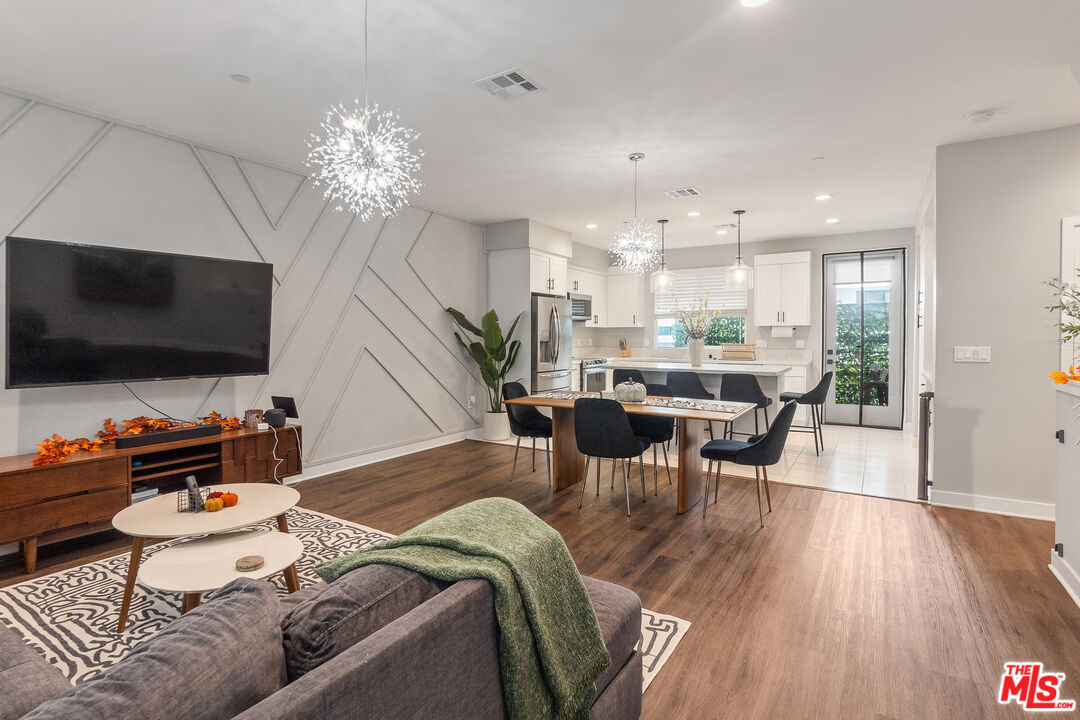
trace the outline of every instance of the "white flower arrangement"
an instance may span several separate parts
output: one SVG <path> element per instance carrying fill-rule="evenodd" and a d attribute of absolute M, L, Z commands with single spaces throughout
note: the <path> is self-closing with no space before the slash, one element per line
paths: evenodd
<path fill-rule="evenodd" d="M 701 297 L 697 297 L 689 306 L 684 307 L 676 301 L 679 316 L 688 337 L 695 339 L 703 338 L 715 319 L 722 314 L 718 311 L 709 309 L 708 298 L 707 294 Z"/>

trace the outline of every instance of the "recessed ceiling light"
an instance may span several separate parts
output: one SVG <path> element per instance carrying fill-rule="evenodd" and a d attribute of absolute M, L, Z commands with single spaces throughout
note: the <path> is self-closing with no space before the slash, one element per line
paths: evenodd
<path fill-rule="evenodd" d="M 719 229 L 716 231 L 716 235 L 726 235 L 729 231 L 725 229 Z"/>
<path fill-rule="evenodd" d="M 971 123 L 975 124 L 985 122 L 991 120 L 995 114 L 995 110 L 991 108 L 986 108 L 971 112 L 965 115 L 965 118 Z"/>
<path fill-rule="evenodd" d="M 230 76 L 233 81 L 243 84 L 251 83 L 251 79 L 249 76 L 242 74 L 233 74 Z"/>
<path fill-rule="evenodd" d="M 770 0 L 741 0 L 741 4 L 746 7 L 757 7 L 765 4 Z"/>
<path fill-rule="evenodd" d="M 688 217 L 699 217 L 702 213 L 699 211 L 691 211 L 687 213 Z"/>
<path fill-rule="evenodd" d="M 597 229 L 598 225 L 594 223 L 590 223 L 585 226 L 588 229 L 592 230 Z"/>
<path fill-rule="evenodd" d="M 826 194 L 820 194 L 815 196 L 814 199 L 818 201 L 823 201 L 828 200 L 833 198 L 833 194 L 824 193 Z"/>
<path fill-rule="evenodd" d="M 838 224 L 840 223 L 840 219 L 838 218 L 827 218 L 824 223 L 831 224 Z"/>

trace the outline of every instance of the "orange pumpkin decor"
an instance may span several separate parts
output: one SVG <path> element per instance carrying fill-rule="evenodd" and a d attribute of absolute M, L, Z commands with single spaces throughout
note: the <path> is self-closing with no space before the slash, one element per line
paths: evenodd
<path fill-rule="evenodd" d="M 238 496 L 236 493 L 228 492 L 223 494 L 221 498 L 223 503 L 224 507 L 230 507 L 235 506 L 238 502 Z"/>
<path fill-rule="evenodd" d="M 123 430 L 110 418 L 103 420 L 103 429 L 97 432 L 97 439 L 80 438 L 68 441 L 56 433 L 39 443 L 37 457 L 33 460 L 33 465 L 45 465 L 64 461 L 81 450 L 93 452 L 101 450 L 103 445 L 110 444 L 118 437 L 199 425 L 218 424 L 225 430 L 239 429 L 241 425 L 240 421 L 236 416 L 226 417 L 215 411 L 206 416 L 198 417 L 199 423 L 183 423 L 166 419 L 141 416 L 122 421 Z"/>
<path fill-rule="evenodd" d="M 220 497 L 215 498 L 210 496 L 204 503 L 204 510 L 211 512 L 215 512 L 220 510 L 224 507 L 224 503 Z"/>

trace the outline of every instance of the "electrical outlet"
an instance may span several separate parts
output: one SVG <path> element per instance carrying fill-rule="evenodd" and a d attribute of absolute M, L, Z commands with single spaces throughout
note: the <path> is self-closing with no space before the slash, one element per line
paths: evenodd
<path fill-rule="evenodd" d="M 991 363 L 991 348 L 988 346 L 954 346 L 954 362 L 961 363 Z"/>
<path fill-rule="evenodd" d="M 470 410 L 474 408 L 476 404 L 476 395 L 470 395 L 467 401 L 467 405 Z"/>

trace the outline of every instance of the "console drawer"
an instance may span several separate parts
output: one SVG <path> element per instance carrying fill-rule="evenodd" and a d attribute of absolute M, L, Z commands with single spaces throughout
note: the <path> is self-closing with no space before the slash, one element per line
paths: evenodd
<path fill-rule="evenodd" d="M 0 543 L 5 543 L 58 530 L 111 519 L 118 512 L 128 506 L 128 487 L 115 487 L 37 503 L 30 506 L 19 507 L 0 511 Z"/>
<path fill-rule="evenodd" d="M 60 464 L 37 469 L 5 474 L 0 480 L 0 508 L 7 509 L 39 503 L 46 500 L 89 491 L 113 487 L 126 487 L 128 483 L 128 460 L 124 458 L 112 458 L 107 460 L 81 462 L 69 465 Z"/>

